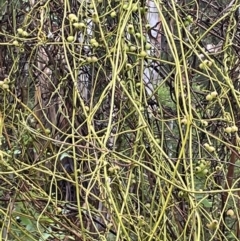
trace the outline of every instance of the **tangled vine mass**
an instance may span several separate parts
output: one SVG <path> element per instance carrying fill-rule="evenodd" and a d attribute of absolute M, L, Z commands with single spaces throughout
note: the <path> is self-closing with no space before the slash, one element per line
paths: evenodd
<path fill-rule="evenodd" d="M 239 135 L 240 121 L 240 70 L 239 66 L 240 40 L 240 1 L 214 0 L 210 1 L 202 0 L 152 0 L 148 1 L 136 0 L 127 1 L 121 0 L 13 0 L 0 2 L 0 180 L 0 194 L 1 240 L 16 241 L 72 240 L 171 241 L 240 240 L 239 208 L 240 202 L 240 139 Z"/>

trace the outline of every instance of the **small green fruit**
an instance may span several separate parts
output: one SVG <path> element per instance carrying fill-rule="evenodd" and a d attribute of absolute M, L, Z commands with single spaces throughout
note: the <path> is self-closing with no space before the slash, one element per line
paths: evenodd
<path fill-rule="evenodd" d="M 193 21 L 193 17 L 190 15 L 189 14 L 186 18 L 191 24 Z"/>
<path fill-rule="evenodd" d="M 2 88 L 5 89 L 9 89 L 9 85 L 4 83 L 3 85 L 2 83 Z"/>
<path fill-rule="evenodd" d="M 142 35 L 141 34 L 141 39 L 143 43 L 146 43 L 146 37 Z"/>
<path fill-rule="evenodd" d="M 217 220 L 213 220 L 211 223 L 207 224 L 207 227 L 212 230 L 215 230 L 216 229 L 218 225 L 218 221 Z"/>
<path fill-rule="evenodd" d="M 86 25 L 83 23 L 79 23 L 75 22 L 74 24 L 73 22 L 73 26 L 76 28 L 81 29 L 86 28 Z"/>
<path fill-rule="evenodd" d="M 205 69 L 205 64 L 204 63 L 200 63 L 199 66 L 200 69 Z"/>
<path fill-rule="evenodd" d="M 127 30 L 130 34 L 134 34 L 134 28 L 132 24 L 130 24 L 127 26 Z"/>
<path fill-rule="evenodd" d="M 140 7 L 141 14 L 142 12 L 143 14 L 147 12 L 148 11 L 148 7 L 146 6 L 144 7 Z"/>
<path fill-rule="evenodd" d="M 98 59 L 96 56 L 92 56 L 91 60 L 92 59 L 93 60 L 91 62 L 95 63 L 96 61 L 97 63 Z"/>
<path fill-rule="evenodd" d="M 57 206 L 56 213 L 58 214 L 62 213 L 62 208 L 58 207 Z"/>
<path fill-rule="evenodd" d="M 188 27 L 191 23 L 191 22 L 187 20 L 183 20 L 185 21 L 183 22 L 185 27 Z"/>
<path fill-rule="evenodd" d="M 230 127 L 232 128 L 232 132 L 237 132 L 238 131 L 238 127 L 234 125 L 235 126 Z"/>
<path fill-rule="evenodd" d="M 200 163 L 201 164 L 207 165 L 207 164 L 206 160 L 202 159 L 199 161 Z"/>
<path fill-rule="evenodd" d="M 92 18 L 92 21 L 95 23 L 99 23 L 99 18 Z"/>
<path fill-rule="evenodd" d="M 224 131 L 227 133 L 231 133 L 232 131 L 232 127 L 226 127 Z"/>
<path fill-rule="evenodd" d="M 209 174 L 208 173 L 208 169 L 205 169 L 201 172 L 205 175 Z"/>
<path fill-rule="evenodd" d="M 115 18 L 117 14 L 116 11 L 112 11 L 110 14 L 111 17 L 114 18 Z"/>
<path fill-rule="evenodd" d="M 135 179 L 131 179 L 131 184 L 135 184 L 136 182 L 136 180 Z"/>
<path fill-rule="evenodd" d="M 150 50 L 152 46 L 151 44 L 147 43 L 146 42 L 145 47 L 146 50 Z"/>
<path fill-rule="evenodd" d="M 68 36 L 67 39 L 68 42 L 73 42 L 74 40 L 74 36 Z"/>
<path fill-rule="evenodd" d="M 207 150 L 210 146 L 208 143 L 205 143 L 204 146 Z"/>
<path fill-rule="evenodd" d="M 212 101 L 213 98 L 211 94 L 208 94 L 206 97 L 207 102 L 208 101 Z"/>
<path fill-rule="evenodd" d="M 222 169 L 222 166 L 216 166 L 215 169 L 218 174 Z"/>
<path fill-rule="evenodd" d="M 91 57 L 87 57 L 86 60 L 89 64 L 90 63 L 92 62 L 92 58 Z"/>
<path fill-rule="evenodd" d="M 18 34 L 23 35 L 21 34 L 25 31 L 21 28 L 18 28 L 17 30 Z"/>
<path fill-rule="evenodd" d="M 112 228 L 113 224 L 112 223 L 108 223 L 106 227 L 107 227 L 108 231 L 109 230 Z"/>
<path fill-rule="evenodd" d="M 137 4 L 133 4 L 132 7 L 132 12 L 136 12 L 138 9 L 138 8 Z"/>
<path fill-rule="evenodd" d="M 146 24 L 145 27 L 148 31 L 151 27 L 151 25 L 150 24 Z"/>
<path fill-rule="evenodd" d="M 210 95 L 214 98 L 216 98 L 218 94 L 216 91 L 213 91 L 213 93 L 212 91 Z"/>
<path fill-rule="evenodd" d="M 98 41 L 95 40 L 97 39 L 92 38 L 94 39 L 90 39 L 90 44 L 92 44 Z"/>
<path fill-rule="evenodd" d="M 215 151 L 215 148 L 213 146 L 209 146 L 209 148 L 207 149 L 210 153 Z"/>
<path fill-rule="evenodd" d="M 25 31 L 23 31 L 22 34 L 23 37 L 28 37 L 30 35 Z"/>
<path fill-rule="evenodd" d="M 13 43 L 13 45 L 18 46 L 19 46 L 19 42 L 16 40 L 14 40 Z"/>
<path fill-rule="evenodd" d="M 140 34 L 142 33 L 137 32 L 135 35 L 136 37 L 140 39 L 142 35 Z"/>
<path fill-rule="evenodd" d="M 151 204 L 150 203 L 146 203 L 145 207 L 148 208 L 152 207 L 151 206 Z"/>
<path fill-rule="evenodd" d="M 99 43 L 94 39 L 91 39 L 90 42 L 90 44 L 93 45 L 91 46 L 96 48 L 99 47 Z"/>
<path fill-rule="evenodd" d="M 209 59 L 208 61 L 206 58 L 203 62 L 205 67 L 208 66 Z"/>
<path fill-rule="evenodd" d="M 160 144 L 161 142 L 162 141 L 158 138 L 155 139 L 155 140 L 157 144 Z"/>
<path fill-rule="evenodd" d="M 230 208 L 227 212 L 227 216 L 234 217 L 234 211 L 231 209 Z"/>
<path fill-rule="evenodd" d="M 182 198 L 184 195 L 185 194 L 181 191 L 178 192 L 178 197 Z"/>
<path fill-rule="evenodd" d="M 94 9 L 94 5 L 92 3 L 88 5 L 89 9 Z"/>
<path fill-rule="evenodd" d="M 4 79 L 4 83 L 9 84 L 10 83 L 10 79 L 8 77 Z"/>
<path fill-rule="evenodd" d="M 203 120 L 202 122 L 201 120 L 202 125 L 205 127 L 209 126 L 208 125 L 208 122 Z"/>
<path fill-rule="evenodd" d="M 208 61 L 207 64 L 208 67 L 211 67 L 213 63 L 212 61 Z"/>
<path fill-rule="evenodd" d="M 51 130 L 47 128 L 46 130 L 45 128 L 45 133 L 48 134 L 52 133 L 51 132 Z"/>
<path fill-rule="evenodd" d="M 134 46 L 130 46 L 130 51 L 132 52 L 134 52 L 138 49 Z"/>
<path fill-rule="evenodd" d="M 143 58 L 147 56 L 147 52 L 145 51 L 141 51 L 139 54 L 140 57 L 144 57 Z"/>
<path fill-rule="evenodd" d="M 202 171 L 200 167 L 198 165 L 195 169 L 196 173 L 200 173 Z"/>
<path fill-rule="evenodd" d="M 202 170 L 206 168 L 206 164 L 205 163 L 201 163 L 199 166 L 201 169 Z"/>
<path fill-rule="evenodd" d="M 96 48 L 99 47 L 99 43 L 97 42 L 96 42 L 92 44 L 92 47 Z"/>
<path fill-rule="evenodd" d="M 72 13 L 71 12 L 68 16 L 68 17 L 71 22 L 78 21 L 78 19 L 76 15 Z"/>
<path fill-rule="evenodd" d="M 111 173 L 115 173 L 115 171 L 114 167 L 109 167 L 108 171 Z"/>
<path fill-rule="evenodd" d="M 79 29 L 80 28 L 86 28 L 86 27 L 85 23 L 81 22 L 78 24 Z"/>
<path fill-rule="evenodd" d="M 99 47 L 99 43 L 97 41 L 93 43 L 92 46 L 92 47 L 97 48 Z"/>
<path fill-rule="evenodd" d="M 127 4 L 123 4 L 123 6 L 122 6 L 124 10 L 128 10 L 129 4 L 125 3 Z"/>

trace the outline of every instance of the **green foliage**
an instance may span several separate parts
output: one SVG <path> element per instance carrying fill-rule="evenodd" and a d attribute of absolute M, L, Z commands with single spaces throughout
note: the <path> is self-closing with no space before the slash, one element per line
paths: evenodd
<path fill-rule="evenodd" d="M 32 1 L 0 2 L 1 35 L 0 50 L 0 161 L 1 240 L 134 240 L 203 240 L 239 240 L 239 187 L 238 183 L 239 149 L 239 117 L 240 100 L 239 77 L 239 1 L 221 1 L 208 3 L 204 1 L 150 1 L 146 3 L 141 1 L 108 1 L 104 0 L 80 1 Z"/>

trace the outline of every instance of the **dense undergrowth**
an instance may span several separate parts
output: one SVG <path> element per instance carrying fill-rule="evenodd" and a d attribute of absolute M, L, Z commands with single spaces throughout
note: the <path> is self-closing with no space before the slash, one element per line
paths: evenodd
<path fill-rule="evenodd" d="M 1 140 L 0 163 L 0 194 L 1 240 L 38 240 L 156 240 L 169 241 L 240 240 L 239 217 L 239 120 L 240 97 L 239 86 L 239 53 L 240 39 L 239 14 L 240 4 L 236 1 L 147 1 L 109 1 L 105 0 L 81 1 L 21 1 L 13 0 L 0 4 L 1 29 L 0 34 L 0 133 Z"/>

